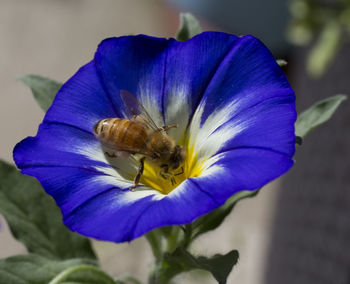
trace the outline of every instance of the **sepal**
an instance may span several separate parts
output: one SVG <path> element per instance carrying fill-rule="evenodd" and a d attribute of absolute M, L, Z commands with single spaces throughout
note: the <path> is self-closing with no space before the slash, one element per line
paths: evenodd
<path fill-rule="evenodd" d="M 180 26 L 178 31 L 176 35 L 176 39 L 180 41 L 185 41 L 189 39 L 202 32 L 202 30 L 198 21 L 191 13 L 181 13 L 180 16 Z"/>

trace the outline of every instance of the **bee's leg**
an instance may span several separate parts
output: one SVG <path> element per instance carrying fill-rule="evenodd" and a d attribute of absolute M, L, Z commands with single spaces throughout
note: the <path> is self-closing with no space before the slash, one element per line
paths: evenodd
<path fill-rule="evenodd" d="M 174 174 L 175 176 L 180 175 L 184 173 L 184 168 L 182 165 L 181 170 L 181 172 Z"/>
<path fill-rule="evenodd" d="M 140 163 L 138 172 L 134 180 L 134 185 L 129 189 L 134 190 L 136 188 L 139 183 L 142 173 L 143 175 L 144 167 L 144 163 L 145 157 L 144 157 L 140 159 Z"/>
<path fill-rule="evenodd" d="M 162 178 L 166 180 L 171 176 L 169 172 L 169 166 L 167 164 L 163 164 L 160 166 L 162 169 L 159 173 Z"/>
<path fill-rule="evenodd" d="M 172 125 L 165 125 L 160 128 L 161 130 L 166 131 L 167 131 L 172 128 L 176 128 L 179 126 L 176 124 Z"/>
<path fill-rule="evenodd" d="M 164 173 L 168 173 L 169 171 L 169 165 L 167 164 L 163 164 L 159 167 L 163 168 L 164 172 Z"/>
<path fill-rule="evenodd" d="M 162 172 L 160 172 L 160 176 L 164 179 L 166 180 L 167 178 L 166 174 L 165 176 Z"/>
<path fill-rule="evenodd" d="M 168 164 L 164 164 L 160 166 L 163 169 L 160 172 L 161 177 L 166 180 L 169 178 L 170 178 L 170 180 L 172 184 L 172 185 L 176 184 L 176 179 L 175 181 L 174 174 L 171 172 L 169 172 L 169 166 Z"/>

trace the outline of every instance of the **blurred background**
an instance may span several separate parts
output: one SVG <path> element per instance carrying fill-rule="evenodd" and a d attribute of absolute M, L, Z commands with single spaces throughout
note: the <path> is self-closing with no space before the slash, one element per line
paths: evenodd
<path fill-rule="evenodd" d="M 286 59 L 289 63 L 285 70 L 297 97 L 297 108 L 299 112 L 318 100 L 339 93 L 350 94 L 350 0 L 296 0 L 292 1 L 270 0 L 166 0 L 99 0 L 0 0 L 0 127 L 1 131 L 0 148 L 0 158 L 12 162 L 12 148 L 21 139 L 35 134 L 44 114 L 35 102 L 29 89 L 15 80 L 22 74 L 33 73 L 47 76 L 63 82 L 73 75 L 79 67 L 91 59 L 99 42 L 107 37 L 141 33 L 162 37 L 172 37 L 178 29 L 178 12 L 191 12 L 200 20 L 204 30 L 218 30 L 240 35 L 251 34 L 260 38 L 273 52 L 276 57 Z M 228 283 L 256 284 L 308 283 L 350 284 L 350 109 L 347 101 L 329 122 L 309 135 L 302 146 L 298 147 L 295 166 L 287 175 L 267 186 L 253 199 L 241 201 L 231 215 L 219 229 L 198 239 L 192 248 L 193 253 L 208 255 L 226 252 L 234 248 L 240 251 L 240 260 L 228 279 Z M 114 276 L 131 273 L 144 280 L 152 262 L 151 250 L 145 240 L 139 239 L 131 243 L 119 245 L 94 241 L 94 246 L 102 261 L 102 266 Z M 25 252 L 24 248 L 10 236 L 5 220 L 0 215 L 0 258 Z M 178 283 L 216 283 L 208 274 L 200 272 L 185 273 L 174 280 Z"/>

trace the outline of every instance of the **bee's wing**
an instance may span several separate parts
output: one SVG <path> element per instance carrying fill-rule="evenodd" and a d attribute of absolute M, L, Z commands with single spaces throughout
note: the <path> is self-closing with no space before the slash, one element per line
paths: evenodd
<path fill-rule="evenodd" d="M 160 131 L 160 129 L 155 123 L 142 105 L 133 94 L 126 90 L 121 90 L 120 93 L 122 99 L 126 107 L 128 112 L 127 115 L 128 115 L 130 119 L 134 119 L 135 117 L 142 118 L 147 125 L 152 129 L 156 131 Z"/>

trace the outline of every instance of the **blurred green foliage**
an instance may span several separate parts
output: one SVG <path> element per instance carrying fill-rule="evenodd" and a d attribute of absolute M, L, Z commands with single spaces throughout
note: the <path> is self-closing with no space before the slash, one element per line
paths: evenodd
<path fill-rule="evenodd" d="M 290 10 L 292 17 L 287 33 L 289 41 L 297 45 L 307 45 L 312 43 L 311 50 L 308 56 L 307 65 L 307 70 L 312 77 L 318 78 L 323 75 L 335 57 L 342 41 L 350 35 L 350 0 L 336 0 L 332 1 L 320 0 L 292 0 L 290 4 Z"/>

